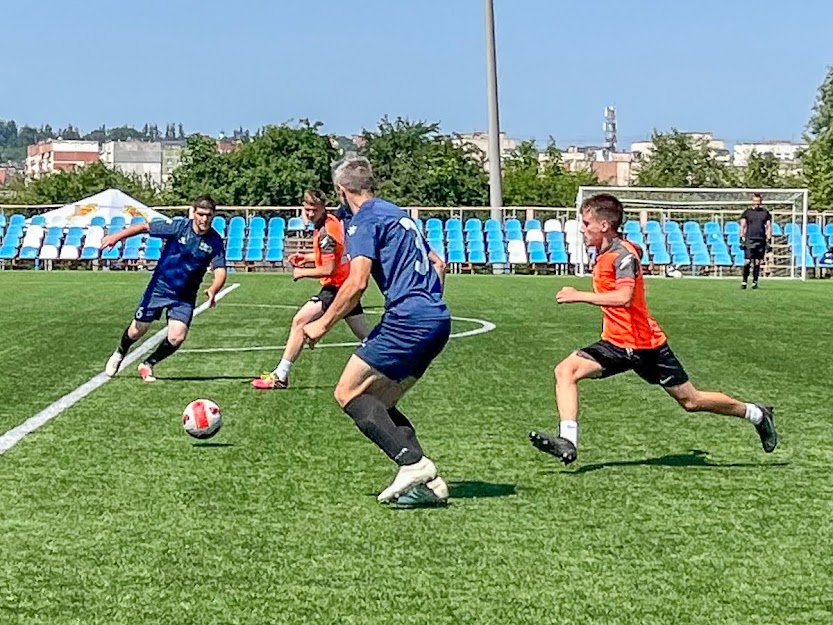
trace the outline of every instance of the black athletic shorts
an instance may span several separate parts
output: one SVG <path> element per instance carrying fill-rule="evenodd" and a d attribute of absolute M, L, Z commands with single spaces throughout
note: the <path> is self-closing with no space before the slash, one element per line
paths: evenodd
<path fill-rule="evenodd" d="M 668 388 L 678 386 L 687 382 L 689 378 L 682 365 L 670 348 L 667 343 L 655 349 L 630 349 L 618 347 L 607 341 L 603 340 L 577 351 L 579 355 L 595 361 L 602 366 L 602 378 L 613 376 L 631 370 L 648 383 Z"/>
<path fill-rule="evenodd" d="M 338 287 L 329 285 L 323 286 L 318 294 L 310 298 L 310 301 L 316 303 L 320 302 L 322 305 L 322 311 L 325 312 L 332 304 L 338 292 Z M 360 301 L 344 318 L 363 314 L 363 309 Z"/>
<path fill-rule="evenodd" d="M 766 239 L 750 239 L 747 240 L 744 252 L 744 256 L 746 260 L 763 260 L 766 253 Z"/>

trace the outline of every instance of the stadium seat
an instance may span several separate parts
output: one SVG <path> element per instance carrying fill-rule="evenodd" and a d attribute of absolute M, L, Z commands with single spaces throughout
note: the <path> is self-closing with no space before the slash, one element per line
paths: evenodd
<path fill-rule="evenodd" d="M 267 228 L 269 233 L 281 233 L 285 232 L 286 228 L 286 221 L 283 217 L 279 216 L 274 216 L 269 219 Z"/>
<path fill-rule="evenodd" d="M 711 221 L 704 224 L 703 229 L 703 233 L 707 235 L 712 234 L 720 234 L 722 231 L 720 226 L 717 222 Z"/>
<path fill-rule="evenodd" d="M 512 264 L 527 264 L 528 260 L 526 250 L 522 240 L 510 240 L 508 244 L 508 252 L 509 262 Z"/>
<path fill-rule="evenodd" d="M 212 227 L 221 237 L 225 238 L 226 228 L 226 220 L 224 217 L 217 215 L 212 220 Z"/>
<path fill-rule="evenodd" d="M 800 229 L 799 225 L 793 222 L 790 222 L 785 225 L 783 230 L 784 234 L 788 236 L 794 233 L 800 233 Z"/>
<path fill-rule="evenodd" d="M 533 230 L 541 230 L 542 226 L 540 220 L 532 218 L 531 219 L 527 219 L 524 225 L 524 231 L 527 232 Z"/>
<path fill-rule="evenodd" d="M 305 228 L 303 219 L 300 217 L 293 217 L 289 219 L 287 226 L 287 231 L 291 233 L 295 233 L 302 232 Z"/>
<path fill-rule="evenodd" d="M 504 229 L 507 235 L 512 232 L 522 233 L 522 229 L 521 224 L 519 220 L 515 218 L 510 218 L 506 220 L 504 225 Z"/>
<path fill-rule="evenodd" d="M 139 260 L 141 256 L 140 247 L 128 247 L 126 246 L 122 255 L 122 260 Z"/>
<path fill-rule="evenodd" d="M 827 245 L 812 245 L 810 252 L 813 257 L 817 259 L 825 254 L 827 250 Z"/>
<path fill-rule="evenodd" d="M 513 230 L 515 229 L 507 231 L 507 239 L 510 241 L 523 241 L 523 234 L 521 230 Z"/>
<path fill-rule="evenodd" d="M 544 226 L 543 228 L 545 233 L 556 232 L 562 232 L 562 225 L 560 219 L 548 219 L 544 222 Z"/>
<path fill-rule="evenodd" d="M 646 222 L 644 230 L 646 234 L 654 232 L 661 233 L 662 231 L 660 225 L 656 220 L 650 220 Z"/>
<path fill-rule="evenodd" d="M 486 264 L 486 256 L 485 251 L 481 249 L 482 250 L 470 250 L 468 256 L 468 262 L 472 264 Z"/>
<path fill-rule="evenodd" d="M 231 218 L 228 223 L 228 233 L 237 232 L 244 232 L 246 228 L 245 218 L 239 215 L 238 215 Z"/>
<path fill-rule="evenodd" d="M 19 226 L 23 227 L 25 224 L 25 216 L 21 214 L 13 214 L 10 219 L 8 223 L 9 226 Z"/>
<path fill-rule="evenodd" d="M 566 250 L 562 249 L 563 250 L 555 250 L 550 252 L 549 261 L 551 263 L 560 265 L 568 263 L 568 256 Z"/>
<path fill-rule="evenodd" d="M 265 232 L 266 228 L 266 221 L 264 217 L 258 215 L 251 218 L 249 222 L 249 229 L 248 227 L 250 233 L 259 232 Z"/>
<path fill-rule="evenodd" d="M 679 243 L 684 243 L 684 237 L 681 231 L 672 231 L 667 233 L 667 240 L 669 244 L 674 243 L 681 242 Z"/>
<path fill-rule="evenodd" d="M 446 255 L 444 247 L 441 244 L 437 246 L 432 245 L 430 246 L 433 251 L 444 261 L 446 260 Z"/>
<path fill-rule="evenodd" d="M 443 258 L 445 257 L 445 248 L 442 239 L 431 238 L 427 239 L 430 248 Z"/>
<path fill-rule="evenodd" d="M 663 223 L 663 228 L 666 234 L 677 233 L 681 233 L 681 229 L 679 223 L 675 221 L 671 220 Z"/>
<path fill-rule="evenodd" d="M 461 220 L 458 218 L 449 218 L 445 223 L 445 228 L 446 232 L 458 231 L 462 233 L 463 228 Z"/>
<path fill-rule="evenodd" d="M 0 248 L 0 259 L 5 260 L 9 260 L 14 259 L 17 255 L 17 248 L 9 245 L 5 245 Z"/>
<path fill-rule="evenodd" d="M 548 261 L 543 242 L 535 241 L 531 241 L 528 246 L 529 262 L 540 264 L 546 264 Z"/>
<path fill-rule="evenodd" d="M 833 236 L 833 222 L 826 224 L 823 230 L 824 235 L 830 237 L 828 236 Z"/>
<path fill-rule="evenodd" d="M 461 229 L 452 228 L 452 229 L 446 231 L 446 240 L 450 242 L 453 241 L 458 241 L 463 242 L 463 233 Z"/>
<path fill-rule="evenodd" d="M 475 241 L 483 241 L 484 236 L 482 231 L 467 231 L 466 234 L 466 239 L 468 242 Z"/>
<path fill-rule="evenodd" d="M 651 231 L 646 233 L 646 240 L 649 245 L 664 244 L 665 242 L 665 236 L 662 232 L 658 231 Z"/>
<path fill-rule="evenodd" d="M 284 252 L 283 248 L 268 248 L 265 259 L 268 262 L 282 262 Z"/>
<path fill-rule="evenodd" d="M 81 256 L 81 260 L 91 260 L 98 259 L 100 250 L 98 246 L 94 247 L 90 246 L 85 246 L 82 250 Z"/>
<path fill-rule="evenodd" d="M 731 257 L 728 252 L 724 253 L 714 254 L 714 264 L 718 266 L 732 266 L 732 261 Z"/>
<path fill-rule="evenodd" d="M 226 258 L 227 262 L 241 262 L 243 259 L 243 251 L 242 247 L 229 247 L 226 251 Z"/>
<path fill-rule="evenodd" d="M 667 251 L 660 251 L 652 254 L 652 259 L 655 264 L 662 265 L 666 265 L 671 263 L 671 258 Z"/>
<path fill-rule="evenodd" d="M 813 234 L 821 234 L 821 229 L 820 225 L 816 222 L 808 222 L 806 230 L 806 234 L 810 235 Z"/>
<path fill-rule="evenodd" d="M 696 266 L 709 266 L 712 264 L 711 259 L 707 251 L 703 251 L 694 253 L 692 257 L 692 264 Z"/>
<path fill-rule="evenodd" d="M 781 236 L 783 235 L 783 231 L 781 225 L 775 222 L 772 222 L 772 232 L 774 236 Z"/>
<path fill-rule="evenodd" d="M 643 246 L 645 243 L 643 236 L 641 232 L 634 232 L 626 234 L 626 238 L 627 240 L 636 244 Z"/>
<path fill-rule="evenodd" d="M 453 251 L 457 252 L 461 252 L 465 250 L 465 246 L 463 242 L 455 240 L 453 241 L 449 241 L 447 246 L 447 250 L 449 254 Z"/>
<path fill-rule="evenodd" d="M 438 218 L 429 218 L 426 223 L 426 232 L 429 232 L 438 230 L 442 231 L 443 227 L 442 221 Z"/>
<path fill-rule="evenodd" d="M 19 258 L 21 260 L 33 260 L 37 259 L 39 249 L 31 246 L 25 246 L 20 249 Z"/>
<path fill-rule="evenodd" d="M 469 252 L 476 251 L 481 251 L 485 249 L 484 243 L 482 239 L 480 240 L 472 240 L 467 243 L 466 247 Z"/>
<path fill-rule="evenodd" d="M 691 259 L 688 252 L 682 253 L 672 254 L 672 263 L 679 265 L 691 265 Z"/>
<path fill-rule="evenodd" d="M 494 241 L 498 242 L 502 242 L 505 240 L 502 232 L 497 230 L 486 230 L 486 241 L 489 242 Z"/>
<path fill-rule="evenodd" d="M 502 232 L 501 224 L 498 220 L 490 218 L 485 223 L 484 229 L 487 233 L 495 231 Z"/>
<path fill-rule="evenodd" d="M 487 244 L 487 250 L 490 254 L 495 251 L 505 251 L 505 244 L 501 241 L 488 241 Z"/>
<path fill-rule="evenodd" d="M 79 257 L 79 247 L 74 245 L 64 244 L 60 250 L 59 259 L 62 260 L 77 260 Z"/>
<path fill-rule="evenodd" d="M 526 230 L 525 238 L 527 242 L 537 241 L 543 243 L 545 239 L 543 231 L 539 229 Z"/>
<path fill-rule="evenodd" d="M 449 249 L 447 261 L 451 263 L 466 263 L 466 258 L 465 251 L 462 249 Z"/>
<path fill-rule="evenodd" d="M 807 238 L 809 246 L 817 246 L 826 244 L 826 240 L 823 234 L 819 231 L 815 232 L 809 233 Z"/>
<path fill-rule="evenodd" d="M 102 228 L 106 227 L 106 219 L 102 216 L 96 216 L 91 219 L 90 226 L 94 226 Z"/>
<path fill-rule="evenodd" d="M 549 242 L 558 241 L 564 244 L 564 233 L 560 231 L 547 231 L 546 234 L 546 241 Z"/>
<path fill-rule="evenodd" d="M 264 256 L 262 247 L 257 249 L 257 247 L 253 248 L 246 248 L 245 261 L 248 262 L 259 262 L 263 261 Z"/>
<path fill-rule="evenodd" d="M 649 265 L 650 263 L 650 258 L 647 249 L 644 249 L 643 252 L 641 260 L 641 264 L 644 265 Z"/>
<path fill-rule="evenodd" d="M 699 224 L 696 222 L 690 221 L 686 221 L 683 226 L 683 233 L 687 234 L 692 233 L 699 233 L 701 232 Z"/>
<path fill-rule="evenodd" d="M 476 218 L 468 218 L 465 223 L 465 228 L 464 228 L 466 232 L 478 232 L 478 233 L 482 231 L 482 223 L 480 219 Z"/>
<path fill-rule="evenodd" d="M 625 234 L 634 233 L 641 233 L 641 227 L 639 221 L 631 220 L 624 223 L 623 227 L 623 231 Z"/>
<path fill-rule="evenodd" d="M 42 260 L 54 260 L 58 259 L 59 254 L 59 250 L 57 246 L 51 245 L 45 245 L 40 249 L 39 258 Z"/>
<path fill-rule="evenodd" d="M 122 243 L 120 242 L 112 247 L 106 250 L 101 253 L 101 260 L 119 260 L 121 257 L 122 247 Z"/>
<path fill-rule="evenodd" d="M 43 226 L 41 227 L 46 226 L 46 220 L 44 216 L 42 215 L 36 215 L 31 218 L 30 224 L 32 225 Z"/>
<path fill-rule="evenodd" d="M 740 234 L 740 227 L 739 223 L 734 221 L 726 222 L 723 230 L 725 234 Z"/>
<path fill-rule="evenodd" d="M 738 233 L 728 233 L 727 236 L 726 241 L 729 245 L 733 245 L 738 244 L 739 246 L 740 240 L 740 234 Z"/>
<path fill-rule="evenodd" d="M 489 263 L 496 264 L 503 264 L 507 262 L 507 258 L 505 250 L 501 249 L 496 249 L 493 251 L 489 251 Z"/>

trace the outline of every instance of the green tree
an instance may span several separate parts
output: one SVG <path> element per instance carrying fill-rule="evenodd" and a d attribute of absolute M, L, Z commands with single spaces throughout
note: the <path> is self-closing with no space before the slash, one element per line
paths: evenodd
<path fill-rule="evenodd" d="M 749 157 L 747 165 L 743 173 L 743 178 L 745 186 L 753 188 L 785 188 L 785 180 L 781 173 L 780 169 L 781 165 L 779 160 L 771 153 L 762 153 L 753 152 Z"/>
<path fill-rule="evenodd" d="M 598 184 L 598 180 L 592 171 L 568 172 L 564 170 L 562 155 L 551 137 L 542 155 L 539 154 L 534 141 L 524 141 L 509 155 L 504 159 L 503 172 L 503 184 L 504 204 L 512 206 L 573 206 L 580 185 Z"/>
<path fill-rule="evenodd" d="M 803 172 L 809 189 L 810 203 L 814 208 L 833 208 L 833 66 L 831 66 L 818 92 L 812 115 L 808 123 L 805 136 L 808 146 L 801 157 Z"/>
<path fill-rule="evenodd" d="M 670 133 L 662 133 L 655 131 L 652 136 L 654 148 L 646 162 L 641 165 L 637 178 L 638 186 L 659 187 L 725 187 L 738 186 L 740 180 L 737 172 L 716 158 L 705 139 L 697 139 L 673 129 Z"/>
<path fill-rule="evenodd" d="M 488 199 L 488 177 L 484 167 L 484 155 L 480 150 L 451 136 L 440 133 L 439 125 L 399 118 L 393 121 L 385 117 L 380 121 L 376 130 L 363 132 L 360 154 L 368 158 L 372 164 L 377 178 L 379 195 L 403 206 L 483 206 Z"/>

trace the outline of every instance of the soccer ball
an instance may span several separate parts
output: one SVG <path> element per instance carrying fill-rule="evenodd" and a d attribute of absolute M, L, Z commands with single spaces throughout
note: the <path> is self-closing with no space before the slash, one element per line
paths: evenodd
<path fill-rule="evenodd" d="M 207 439 L 212 437 L 218 432 L 222 425 L 222 421 L 221 412 L 219 406 L 211 400 L 203 399 L 199 399 L 190 403 L 184 410 L 182 423 L 185 430 L 190 436 L 199 439 Z"/>
<path fill-rule="evenodd" d="M 679 279 L 683 277 L 682 272 L 674 265 L 668 265 L 666 268 L 666 276 L 675 279 Z"/>

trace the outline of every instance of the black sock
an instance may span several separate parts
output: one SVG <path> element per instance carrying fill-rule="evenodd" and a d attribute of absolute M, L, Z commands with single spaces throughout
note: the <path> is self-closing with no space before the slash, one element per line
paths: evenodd
<path fill-rule="evenodd" d="M 760 271 L 760 264 L 755 264 L 753 268 L 753 281 L 754 283 L 758 283 Z"/>
<path fill-rule="evenodd" d="M 133 339 L 128 336 L 129 328 L 124 330 L 124 332 L 120 340 L 120 343 L 117 349 L 118 353 L 122 355 L 122 356 L 126 355 L 130 348 L 136 341 L 138 339 Z"/>
<path fill-rule="evenodd" d="M 743 268 L 743 281 L 745 284 L 748 280 L 749 275 L 750 271 L 750 264 L 746 263 Z"/>
<path fill-rule="evenodd" d="M 388 414 L 393 422 L 401 432 L 407 436 L 411 445 L 418 448 L 421 448 L 415 433 L 415 428 L 408 418 L 395 406 L 387 410 Z"/>
<path fill-rule="evenodd" d="M 154 366 L 171 355 L 177 350 L 179 346 L 175 346 L 166 338 L 145 361 L 149 366 Z"/>
<path fill-rule="evenodd" d="M 414 445 L 407 434 L 404 427 L 400 428 L 393 421 L 381 400 L 369 394 L 362 394 L 352 400 L 344 407 L 344 411 L 352 418 L 360 431 L 380 448 L 388 457 L 401 466 L 418 462 L 424 456 L 418 444 Z"/>

